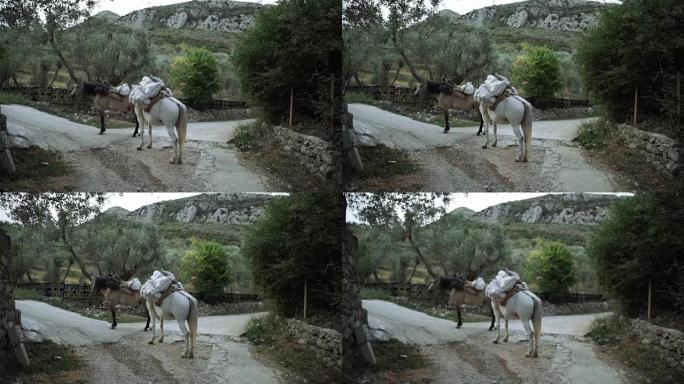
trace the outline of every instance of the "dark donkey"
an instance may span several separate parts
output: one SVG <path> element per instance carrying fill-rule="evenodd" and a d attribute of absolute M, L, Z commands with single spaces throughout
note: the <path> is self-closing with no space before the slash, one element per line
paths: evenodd
<path fill-rule="evenodd" d="M 106 131 L 104 113 L 107 109 L 121 112 L 133 111 L 133 106 L 130 102 L 128 96 L 120 95 L 112 91 L 112 88 L 109 84 L 101 82 L 91 83 L 83 81 L 74 85 L 71 94 L 72 97 L 78 94 L 93 97 L 93 102 L 99 113 L 101 125 L 100 135 Z M 136 114 L 133 113 L 136 125 L 133 137 L 138 136 L 139 123 Z"/>
<path fill-rule="evenodd" d="M 116 305 L 125 305 L 135 307 L 137 307 L 142 304 L 145 305 L 146 301 L 145 299 L 141 297 L 140 292 L 127 288 L 121 286 L 121 280 L 111 275 L 104 277 L 95 277 L 93 285 L 93 291 L 101 292 L 104 296 L 105 300 L 110 307 L 113 321 L 110 328 L 115 329 L 117 325 L 116 316 Z M 147 323 L 144 329 L 145 332 L 149 329 L 150 319 L 149 313 L 146 309 L 147 319 Z"/>
<path fill-rule="evenodd" d="M 466 111 L 475 109 L 478 114 L 480 121 L 480 126 L 476 135 L 482 135 L 484 122 L 479 107 L 479 103 L 474 100 L 473 94 L 467 94 L 463 91 L 466 86 L 455 86 L 445 80 L 441 82 L 437 82 L 425 80 L 415 89 L 414 96 L 418 96 L 422 99 L 426 96 L 437 96 L 438 103 L 444 114 L 445 120 L 444 134 L 450 130 L 449 123 L 449 110 L 454 109 Z"/>
<path fill-rule="evenodd" d="M 485 306 L 491 310 L 492 321 L 489 329 L 490 331 L 494 329 L 495 318 L 490 299 L 485 296 L 485 289 L 479 290 L 475 289 L 474 282 L 471 282 L 460 276 L 452 277 L 440 277 L 431 283 L 428 289 L 432 293 L 436 288 L 449 292 L 449 306 L 455 306 L 457 310 L 458 320 L 457 326 L 459 329 L 462 325 L 461 311 L 464 304 L 468 305 Z"/>

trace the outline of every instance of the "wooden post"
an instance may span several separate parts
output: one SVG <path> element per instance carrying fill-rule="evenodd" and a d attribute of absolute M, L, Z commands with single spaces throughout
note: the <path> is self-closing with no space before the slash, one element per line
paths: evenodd
<path fill-rule="evenodd" d="M 307 316 L 307 299 L 308 283 L 308 279 L 305 279 L 304 292 L 304 302 L 303 315 L 303 319 L 306 320 Z"/>
<path fill-rule="evenodd" d="M 332 135 L 334 135 L 335 119 L 335 93 L 334 95 L 335 87 L 335 77 L 334 75 L 335 74 L 331 75 L 331 79 L 330 92 L 331 100 L 330 133 Z"/>
<path fill-rule="evenodd" d="M 290 107 L 289 126 L 290 130 L 292 128 L 293 120 L 293 106 L 294 94 L 293 87 L 291 87 Z"/>
<path fill-rule="evenodd" d="M 651 312 L 652 292 L 652 282 L 651 278 L 649 278 L 648 291 L 648 295 L 647 314 L 647 320 L 650 320 L 651 318 Z"/>
<path fill-rule="evenodd" d="M 678 132 L 681 124 L 681 92 L 680 83 L 681 79 L 679 70 L 678 72 L 677 70 L 677 124 Z"/>
<path fill-rule="evenodd" d="M 638 101 L 638 85 L 635 86 L 634 105 L 634 109 L 633 124 L 636 125 L 637 123 L 637 119 Z"/>

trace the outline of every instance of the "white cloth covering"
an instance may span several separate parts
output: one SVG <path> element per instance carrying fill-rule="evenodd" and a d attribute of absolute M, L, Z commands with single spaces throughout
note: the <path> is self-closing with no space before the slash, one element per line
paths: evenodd
<path fill-rule="evenodd" d="M 114 92 L 123 96 L 129 96 L 131 90 L 130 86 L 126 83 L 123 84 L 117 87 L 113 87 Z"/>
<path fill-rule="evenodd" d="M 168 289 L 175 280 L 175 276 L 170 272 L 162 270 L 162 271 L 155 270 L 150 279 L 141 287 L 141 294 L 144 298 L 157 300 L 161 297 L 162 293 Z M 175 284 L 177 289 L 183 290 L 183 287 L 181 283 L 177 282 Z"/>
<path fill-rule="evenodd" d="M 132 278 L 132 279 L 124 283 L 126 287 L 130 288 L 129 289 L 137 291 L 141 289 L 142 285 L 140 280 L 137 278 Z"/>
<path fill-rule="evenodd" d="M 527 285 L 523 282 L 521 282 L 520 277 L 517 273 L 509 270 L 500 270 L 492 281 L 487 285 L 485 293 L 486 297 L 501 300 L 505 297 L 506 293 L 513 288 L 516 284 L 520 282 L 520 288 L 526 291 Z"/>

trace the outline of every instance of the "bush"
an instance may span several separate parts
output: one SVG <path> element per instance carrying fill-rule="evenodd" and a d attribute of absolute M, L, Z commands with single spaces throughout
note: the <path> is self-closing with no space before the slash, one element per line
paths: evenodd
<path fill-rule="evenodd" d="M 684 275 L 681 258 L 684 253 L 684 198 L 678 193 L 651 193 L 638 195 L 615 203 L 608 218 L 602 222 L 592 236 L 589 248 L 589 254 L 594 261 L 598 279 L 607 295 L 617 300 L 626 314 L 633 317 L 645 314 L 647 305 L 649 280 L 652 284 L 652 303 L 654 315 L 664 312 L 684 313 L 684 285 L 679 283 Z"/>
<path fill-rule="evenodd" d="M 232 143 L 239 149 L 244 151 L 260 147 L 268 138 L 268 130 L 266 125 L 258 121 L 254 121 L 256 122 L 243 124 L 237 127 L 233 136 Z"/>
<path fill-rule="evenodd" d="M 612 345 L 616 344 L 624 339 L 624 336 L 630 325 L 628 320 L 620 314 L 615 313 L 608 316 L 599 317 L 592 321 L 589 332 L 585 335 L 590 338 L 599 345 L 607 344 Z"/>
<path fill-rule="evenodd" d="M 14 294 L 13 295 L 15 300 L 39 300 L 43 297 L 41 293 L 32 289 L 18 288 L 14 290 Z"/>
<path fill-rule="evenodd" d="M 290 317 L 302 311 L 305 280 L 308 288 L 308 308 L 311 313 L 316 311 L 329 312 L 335 311 L 337 307 L 341 270 L 341 247 L 340 236 L 345 218 L 343 195 L 328 193 L 300 193 L 278 199 L 269 203 L 261 220 L 253 226 L 243 246 L 243 253 L 249 258 L 254 282 L 266 298 L 273 300 L 276 312 Z"/>
<path fill-rule="evenodd" d="M 567 293 L 569 289 L 576 281 L 574 261 L 573 255 L 564 243 L 557 241 L 553 241 L 549 242 L 539 238 L 536 249 L 530 253 L 527 259 L 526 270 L 526 274 L 538 287 L 542 291 L 551 295 Z"/>
<path fill-rule="evenodd" d="M 322 120 L 330 110 L 330 81 L 333 75 L 336 79 L 341 79 L 342 51 L 341 26 L 341 5 L 339 0 L 282 0 L 276 5 L 263 10 L 257 15 L 251 28 L 243 32 L 241 43 L 234 52 L 232 59 L 241 81 L 244 94 L 250 98 L 253 104 L 261 108 L 267 121 L 274 124 L 279 124 L 288 121 L 291 89 L 294 90 L 294 114 L 298 121 L 307 120 Z"/>
<path fill-rule="evenodd" d="M 359 92 L 350 92 L 352 93 L 347 93 L 345 96 L 345 101 L 348 103 L 357 103 L 373 105 L 375 104 L 375 99 L 365 93 Z"/>
<path fill-rule="evenodd" d="M 211 299 L 219 296 L 224 292 L 224 288 L 231 282 L 230 268 L 227 255 L 221 244 L 213 240 L 207 241 L 192 239 L 193 248 L 185 253 L 182 262 L 182 274 L 186 279 L 190 280 L 194 288 L 206 298 Z"/>
<path fill-rule="evenodd" d="M 608 122 L 603 120 L 597 120 L 599 121 L 585 122 L 581 124 L 578 130 L 578 135 L 576 139 L 579 145 L 587 149 L 601 149 L 605 148 L 613 136 L 612 136 L 615 126 Z"/>
<path fill-rule="evenodd" d="M 553 98 L 555 92 L 561 88 L 560 75 L 560 65 L 558 60 L 552 51 L 546 47 L 539 47 L 524 45 L 524 55 L 517 57 L 513 63 L 512 74 L 514 84 L 522 88 L 526 96 L 533 98 L 538 101 Z"/>
<path fill-rule="evenodd" d="M 178 87 L 186 98 L 190 99 L 191 105 L 197 108 L 202 108 L 211 100 L 213 95 L 220 88 L 219 80 L 218 61 L 212 52 L 204 48 L 186 48 L 185 55 L 175 59 L 172 65 L 171 73 L 173 85 Z"/>
<path fill-rule="evenodd" d="M 681 0 L 630 0 L 607 8 L 601 12 L 598 25 L 588 31 L 578 48 L 577 59 L 580 64 L 585 85 L 597 101 L 605 106 L 609 118 L 618 121 L 628 121 L 633 112 L 635 86 L 639 88 L 639 113 L 642 118 L 647 117 L 660 118 L 665 117 L 676 118 L 676 73 L 684 67 L 684 29 L 680 28 L 684 20 L 684 9 L 681 5 Z"/>
<path fill-rule="evenodd" d="M 0 104 L 10 104 L 27 105 L 31 105 L 32 101 L 27 98 L 26 96 L 18 94 L 8 93 L 0 93 Z"/>

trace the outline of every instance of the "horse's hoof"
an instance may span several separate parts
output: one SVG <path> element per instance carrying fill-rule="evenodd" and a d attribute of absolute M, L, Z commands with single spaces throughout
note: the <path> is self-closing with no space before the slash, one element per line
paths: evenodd
<path fill-rule="evenodd" d="M 182 354 L 181 358 L 182 356 L 182 358 L 186 358 L 189 357 L 185 355 L 187 354 Z"/>
<path fill-rule="evenodd" d="M 538 355 L 536 351 L 533 355 L 533 358 L 538 358 Z"/>
<path fill-rule="evenodd" d="M 489 330 L 489 331 L 493 331 L 495 328 L 494 327 L 490 327 Z"/>
<path fill-rule="evenodd" d="M 103 135 L 104 133 L 104 131 L 100 131 L 99 134 L 99 135 Z"/>
<path fill-rule="evenodd" d="M 449 132 L 449 129 L 445 129 L 443 132 L 444 134 L 445 132 L 445 134 Z"/>
<path fill-rule="evenodd" d="M 173 159 L 172 159 L 168 161 L 170 162 L 168 163 L 172 164 L 176 164 L 175 160 Z"/>
<path fill-rule="evenodd" d="M 164 343 L 164 340 L 163 339 L 159 339 L 158 342 L 160 343 Z"/>
<path fill-rule="evenodd" d="M 179 159 L 176 164 L 182 164 L 182 160 Z"/>
<path fill-rule="evenodd" d="M 521 162 L 521 159 L 520 158 L 516 158 L 515 161 L 517 162 Z"/>
<path fill-rule="evenodd" d="M 528 160 L 526 157 L 522 159 L 522 162 L 528 162 Z"/>
<path fill-rule="evenodd" d="M 113 325 L 112 324 L 111 329 L 116 329 L 116 327 L 117 326 Z"/>
<path fill-rule="evenodd" d="M 137 147 L 138 152 L 139 151 L 142 151 L 143 150 L 142 147 Z"/>
<path fill-rule="evenodd" d="M 487 145 L 482 145 L 482 149 L 487 149 Z"/>
<path fill-rule="evenodd" d="M 493 143 L 495 144 L 492 144 L 492 147 L 497 147 L 497 143 Z"/>
<path fill-rule="evenodd" d="M 194 358 L 194 354 L 191 353 L 186 357 L 190 358 Z"/>
<path fill-rule="evenodd" d="M 148 330 L 148 328 L 146 328 L 142 331 L 147 332 Z"/>
<path fill-rule="evenodd" d="M 507 343 L 508 342 L 508 338 L 504 338 L 506 339 L 503 339 L 503 342 Z"/>
<path fill-rule="evenodd" d="M 148 342 L 148 344 L 153 345 L 154 343 L 154 341 L 152 340 Z"/>
<path fill-rule="evenodd" d="M 459 329 L 460 329 L 462 325 L 460 324 L 458 324 L 456 328 Z"/>
<path fill-rule="evenodd" d="M 148 149 L 151 149 L 152 147 L 151 143 L 150 145 L 147 146 Z"/>
<path fill-rule="evenodd" d="M 493 343 L 495 344 L 499 344 L 499 341 L 498 340 L 494 340 Z"/>

